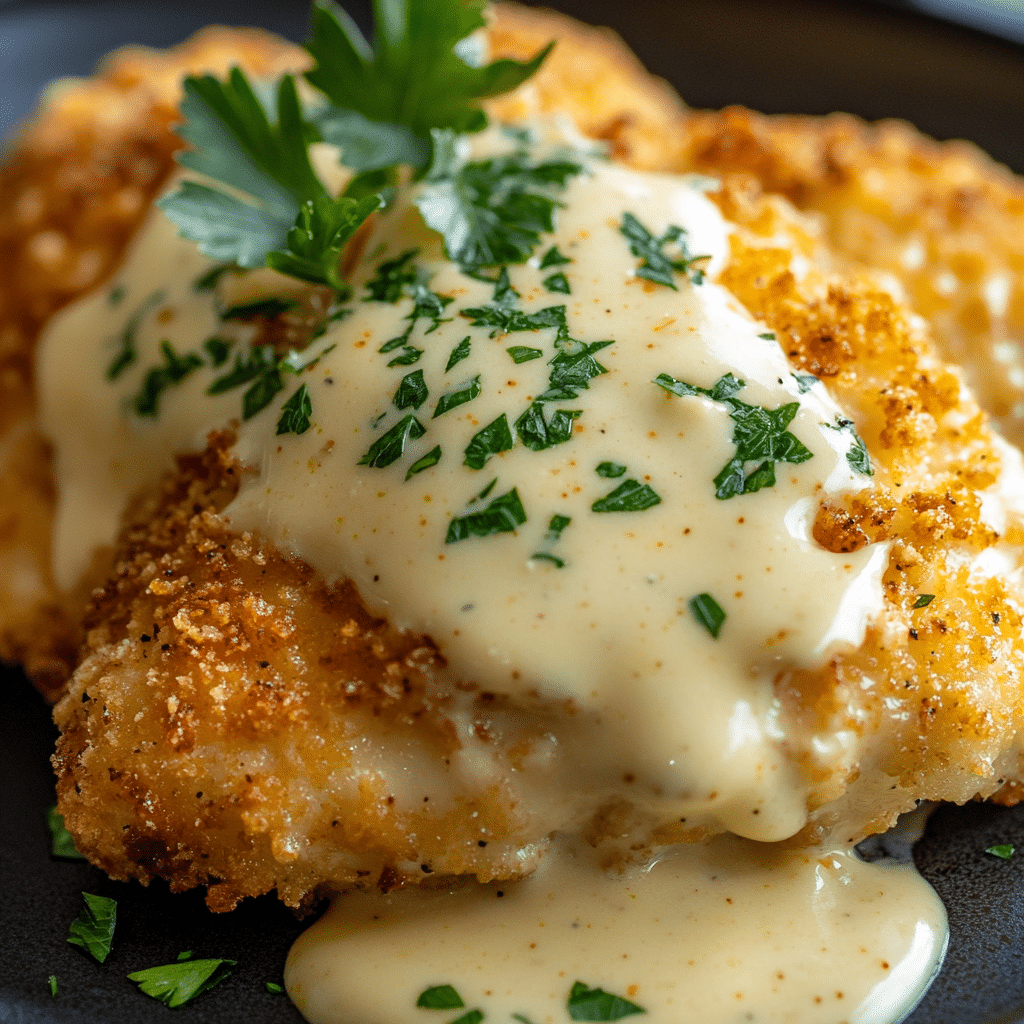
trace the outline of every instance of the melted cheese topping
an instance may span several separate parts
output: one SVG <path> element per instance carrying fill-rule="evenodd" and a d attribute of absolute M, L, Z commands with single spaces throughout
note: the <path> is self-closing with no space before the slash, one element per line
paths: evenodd
<path fill-rule="evenodd" d="M 534 708 L 572 712 L 573 726 L 562 735 L 564 827 L 574 827 L 610 798 L 624 798 L 652 825 L 677 822 L 763 841 L 794 835 L 806 821 L 809 772 L 784 756 L 788 729 L 771 686 L 780 667 L 819 667 L 840 647 L 860 644 L 868 620 L 880 607 L 884 546 L 842 556 L 822 550 L 809 536 L 820 498 L 864 486 L 840 411 L 822 386 L 795 379 L 779 346 L 712 278 L 727 256 L 727 226 L 704 195 L 682 178 L 637 173 L 589 157 L 565 191 L 552 243 L 572 261 L 561 268 L 571 293 L 550 292 L 538 258 L 508 271 L 524 314 L 562 306 L 569 341 L 553 327 L 504 334 L 461 314 L 495 302 L 496 285 L 466 275 L 444 258 L 438 238 L 423 225 L 411 189 L 379 222 L 353 275 L 357 297 L 381 265 L 412 249 L 431 291 L 451 300 L 435 330 L 421 317 L 406 340 L 416 361 L 388 366 L 404 349 L 386 344 L 407 330 L 413 301 L 360 301 L 301 355 L 314 425 L 301 435 L 276 433 L 281 405 L 297 385 L 291 377 L 274 402 L 240 426 L 236 453 L 251 472 L 225 517 L 238 531 L 258 531 L 330 579 L 351 578 L 371 611 L 433 638 L 456 678 Z M 533 941 L 538 905 L 549 905 L 559 930 L 592 913 L 594 941 L 578 953 L 595 983 L 617 984 L 619 957 L 629 960 L 629 976 L 675 1021 L 679 1005 L 747 985 L 743 960 L 728 956 L 710 974 L 681 970 L 708 927 L 728 950 L 749 934 L 787 935 L 784 972 L 797 972 L 822 933 L 830 936 L 819 967 L 837 977 L 859 939 L 837 935 L 835 921 L 853 913 L 872 937 L 881 906 L 900 906 L 892 943 L 871 941 L 872 962 L 919 963 L 908 993 L 930 972 L 940 949 L 941 908 L 908 873 L 881 875 L 842 852 L 817 860 L 728 839 L 665 856 L 655 869 L 608 877 L 570 844 L 496 913 L 489 889 L 343 901 L 305 944 L 326 943 L 324 957 L 356 955 L 346 943 L 369 908 L 392 905 L 364 949 L 393 966 L 413 956 L 423 965 L 409 980 L 410 991 L 440 973 L 477 977 L 461 943 L 435 945 L 422 918 L 438 899 L 479 943 L 501 933 L 497 963 Z M 224 333 L 214 295 L 193 286 L 211 265 L 157 211 L 135 241 L 120 275 L 120 304 L 99 293 L 61 314 L 47 332 L 38 355 L 42 423 L 54 442 L 60 496 L 54 545 L 56 578 L 69 587 L 84 573 L 94 549 L 112 542 L 130 498 L 170 468 L 173 453 L 202 447 L 207 431 L 239 417 L 240 391 L 205 394 L 224 369 L 206 360 L 161 394 L 157 417 L 137 416 L 131 407 L 152 368 L 198 348 L 203 339 Z M 714 479 L 737 452 L 729 406 L 699 394 L 678 397 L 653 382 L 662 373 L 708 390 L 727 373 L 743 380 L 735 398 L 766 410 L 800 404 L 788 428 L 811 455 L 800 463 L 777 462 L 775 484 L 725 501 L 716 498 Z M 592 377 L 543 409 L 548 422 L 562 409 L 572 428 L 548 448 L 519 442 L 472 465 L 464 453 L 480 430 L 504 417 L 509 429 L 552 385 L 553 359 L 601 341 Z M 643 279 L 620 226 L 629 212 L 657 236 L 673 225 L 686 229 L 689 252 L 709 255 L 704 284 L 676 275 L 677 289 Z M 310 1020 L 406 1021 L 411 1005 L 396 987 L 394 1009 L 348 988 L 316 996 L 310 980 L 326 969 L 304 952 L 293 960 L 292 989 Z M 540 1023 L 567 962 L 536 954 L 506 988 L 530 995 Z M 523 510 L 507 531 L 449 542 L 454 522 L 514 496 Z M 737 866 L 742 908 L 717 917 L 708 872 Z M 389 465 L 373 465 L 381 437 L 413 415 L 407 446 Z M 821 750 L 826 771 L 844 770 L 864 754 L 851 735 Z M 841 1011 L 786 1019 L 842 1020 L 882 982 L 877 971 L 866 973 Z M 709 594 L 727 616 L 716 639 L 695 616 L 691 601 Z M 604 511 L 600 502 L 624 483 L 648 495 L 641 509 Z M 401 380 L 419 370 L 430 397 L 399 409 Z M 743 1005 L 791 1005 L 766 975 Z M 696 926 L 667 930 L 660 911 L 683 900 Z M 495 130 L 474 140 L 475 154 L 499 152 L 509 139 Z M 469 387 L 479 394 L 446 412 L 438 400 Z M 136 360 L 112 381 L 106 371 L 121 350 Z M 415 462 L 439 447 L 437 463 L 411 475 Z M 538 357 L 515 362 L 513 346 L 536 349 Z M 470 355 L 450 366 L 452 352 L 465 338 Z M 303 287 L 271 277 L 272 294 Z M 245 277 L 241 287 L 263 287 L 268 276 Z M 917 922 L 931 935 L 922 955 Z M 552 533 L 552 516 L 570 520 Z"/>

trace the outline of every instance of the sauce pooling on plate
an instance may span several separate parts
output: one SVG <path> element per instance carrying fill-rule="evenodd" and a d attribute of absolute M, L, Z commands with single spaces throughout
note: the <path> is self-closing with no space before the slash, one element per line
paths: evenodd
<path fill-rule="evenodd" d="M 578 979 L 633 1001 L 661 1021 L 689 1020 L 714 994 L 722 1012 L 701 1009 L 700 1020 L 897 1020 L 932 974 L 943 945 L 942 907 L 911 869 L 861 864 L 850 851 L 770 847 L 804 827 L 815 776 L 848 774 L 869 752 L 855 733 L 831 736 L 813 764 L 796 764 L 785 755 L 794 731 L 772 690 L 780 668 L 819 668 L 838 650 L 857 646 L 882 603 L 883 544 L 837 555 L 814 543 L 810 527 L 821 499 L 867 486 L 871 461 L 851 422 L 814 378 L 793 374 L 777 341 L 713 280 L 728 257 L 728 225 L 692 180 L 627 171 L 573 145 L 573 133 L 538 123 L 532 138 L 492 128 L 461 156 L 490 175 L 497 161 L 524 169 L 561 208 L 532 260 L 484 278 L 447 259 L 429 224 L 447 216 L 443 195 L 421 184 L 403 190 L 369 235 L 352 277 L 358 298 L 323 330 L 250 400 L 261 378 L 247 328 L 225 329 L 224 309 L 301 302 L 303 287 L 261 271 L 197 290 L 211 265 L 155 213 L 124 263 L 118 304 L 94 295 L 56 319 L 40 348 L 42 422 L 55 444 L 59 490 L 54 573 L 65 587 L 78 581 L 97 547 L 112 543 L 131 497 L 170 468 L 174 453 L 202 448 L 207 432 L 240 419 L 235 454 L 249 473 L 224 517 L 238 532 L 257 531 L 331 580 L 352 579 L 371 613 L 431 637 L 462 687 L 504 695 L 525 709 L 564 719 L 521 767 L 560 838 L 528 880 L 409 893 L 342 896 L 295 950 L 288 985 L 310 1020 L 411 1020 L 418 990 L 455 981 L 464 997 L 532 1020 L 564 1020 L 566 993 Z M 594 850 L 577 838 L 604 807 L 628 807 L 622 828 Z M 372 978 L 402 976 L 390 1010 Z M 485 783 L 492 764 L 467 760 L 460 768 Z M 222 381 L 233 372 L 249 385 L 244 402 Z M 84 342 L 96 346 L 95 360 L 69 359 Z M 365 965 L 349 973 L 322 966 L 334 960 Z M 667 847 L 672 840 L 715 837 L 708 844 Z M 524 867 L 543 851 L 523 848 Z M 821 977 L 845 979 L 819 992 Z"/>

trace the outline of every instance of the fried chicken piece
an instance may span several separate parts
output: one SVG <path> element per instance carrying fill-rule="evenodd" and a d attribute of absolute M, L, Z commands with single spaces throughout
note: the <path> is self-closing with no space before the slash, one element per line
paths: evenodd
<path fill-rule="evenodd" d="M 215 910 L 274 887 L 289 904 L 302 905 L 324 884 L 416 882 L 440 873 L 512 878 L 530 869 L 549 835 L 571 812 L 547 784 L 562 768 L 530 766 L 545 759 L 546 737 L 571 728 L 571 716 L 529 714 L 452 680 L 429 638 L 406 635 L 366 615 L 350 585 L 324 586 L 308 567 L 253 537 L 230 534 L 216 515 L 238 486 L 227 435 L 217 435 L 203 455 L 184 457 L 160 494 L 141 497 L 85 614 L 86 638 L 73 679 L 57 709 L 60 808 L 82 849 L 115 877 L 168 877 L 176 889 L 206 883 Z M 825 183 L 817 200 L 749 162 L 713 157 L 713 139 L 726 134 L 710 115 L 688 115 L 627 56 L 589 31 L 505 9 L 493 36 L 497 55 L 527 56 L 557 28 L 564 39 L 551 63 L 521 94 L 496 105 L 507 115 L 567 103 L 586 131 L 612 141 L 618 156 L 641 166 L 729 171 L 717 201 L 739 229 L 723 283 L 778 333 L 795 368 L 822 378 L 854 419 L 876 463 L 875 484 L 856 498 L 822 507 L 814 536 L 829 551 L 852 551 L 875 539 L 893 543 L 885 578 L 886 609 L 859 650 L 836 658 L 822 670 L 780 672 L 775 689 L 794 725 L 791 757 L 816 779 L 803 843 L 852 821 L 851 839 L 885 826 L 920 797 L 966 800 L 1020 777 L 1020 582 L 1013 574 L 972 572 L 984 551 L 1004 553 L 1023 539 L 1012 516 L 996 530 L 986 519 L 979 494 L 998 486 L 1002 466 L 1015 473 L 1014 457 L 998 442 L 956 371 L 940 361 L 916 315 L 917 268 L 901 276 L 898 258 L 888 266 L 910 296 L 903 304 L 859 270 L 856 246 L 835 241 L 838 228 L 798 213 L 776 190 L 810 208 L 827 206 Z M 876 738 L 887 754 L 875 762 L 830 766 L 816 752 L 841 730 Z M 590 832 L 595 843 L 634 827 L 628 807 L 605 803 L 593 810 Z M 51 627 L 31 649 L 1 615 L 8 658 L 69 650 Z M 861 163 L 852 162 L 846 192 L 855 207 L 878 157 L 869 148 Z M 803 146 L 813 150 L 832 129 L 829 122 L 800 121 Z M 645 837 L 660 842 L 699 838 L 676 824 Z M 1001 175 L 978 160 L 973 171 L 997 193 Z M 45 527 L 31 548 L 45 565 Z M 33 509 L 49 514 L 53 495 L 45 494 Z M 62 612 L 73 637 L 81 615 Z M 928 607 L 913 608 L 920 594 L 935 595 Z M 869 138 L 868 129 L 850 121 L 852 135 Z M 149 57 L 135 56 L 139 82 Z M 591 77 L 579 77 L 583 52 Z"/>

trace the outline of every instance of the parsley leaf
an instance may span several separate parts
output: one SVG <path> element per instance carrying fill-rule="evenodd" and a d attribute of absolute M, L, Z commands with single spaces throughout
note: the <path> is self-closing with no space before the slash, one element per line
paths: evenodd
<path fill-rule="evenodd" d="M 417 370 L 404 376 L 392 400 L 393 404 L 400 410 L 408 408 L 419 409 L 429 396 L 429 391 L 424 379 L 423 370 Z"/>
<path fill-rule="evenodd" d="M 1004 860 L 1010 860 L 1013 856 L 1015 852 L 1015 848 L 1013 844 L 997 844 L 987 848 L 985 851 L 988 854 Z"/>
<path fill-rule="evenodd" d="M 540 269 L 547 269 L 553 267 L 565 265 L 572 263 L 571 259 L 563 255 L 556 246 L 552 246 L 544 255 L 541 260 L 539 265 Z"/>
<path fill-rule="evenodd" d="M 605 478 L 617 478 L 625 474 L 627 468 L 625 465 L 616 463 L 609 461 L 599 463 L 595 470 L 598 475 Z"/>
<path fill-rule="evenodd" d="M 233 343 L 232 341 L 213 336 L 206 339 L 203 343 L 203 348 L 210 357 L 211 365 L 215 368 L 222 366 L 227 360 Z"/>
<path fill-rule="evenodd" d="M 523 444 L 533 451 L 541 451 L 571 440 L 574 420 L 582 415 L 582 410 L 557 409 L 548 422 L 545 418 L 543 405 L 535 401 L 515 422 L 516 431 Z"/>
<path fill-rule="evenodd" d="M 427 431 L 412 414 L 408 414 L 372 444 L 364 456 L 358 461 L 357 465 L 365 465 L 375 468 L 385 468 L 399 459 L 403 454 L 408 441 L 421 438 Z"/>
<path fill-rule="evenodd" d="M 447 544 L 458 542 L 473 537 L 486 537 L 498 533 L 514 532 L 516 528 L 526 522 L 527 518 L 517 491 L 513 489 L 493 499 L 485 508 L 450 520 L 445 542 Z"/>
<path fill-rule="evenodd" d="M 127 975 L 128 979 L 137 983 L 143 993 L 164 1003 L 171 1008 L 179 1007 L 219 984 L 231 974 L 237 961 L 225 959 L 204 959 L 176 963 L 140 970 Z"/>
<path fill-rule="evenodd" d="M 427 140 L 432 129 L 444 128 L 462 132 L 480 131 L 488 122 L 475 101 L 512 90 L 532 75 L 550 52 L 551 44 L 529 61 L 500 60 L 483 66 L 463 58 L 470 57 L 466 37 L 485 24 L 482 0 L 456 4 L 448 0 L 375 0 L 375 39 L 372 47 L 349 16 L 336 5 L 319 2 L 314 5 L 312 37 L 305 46 L 318 64 L 305 77 L 338 107 L 356 112 L 372 121 L 408 127 L 416 138 Z"/>
<path fill-rule="evenodd" d="M 157 417 L 159 400 L 164 391 L 177 384 L 203 364 L 203 360 L 197 353 L 187 353 L 181 356 L 176 353 L 169 341 L 165 339 L 160 342 L 160 351 L 165 364 L 147 371 L 140 390 L 131 402 L 137 416 Z"/>
<path fill-rule="evenodd" d="M 341 296 L 349 296 L 351 287 L 340 277 L 339 265 L 344 248 L 360 225 L 381 206 L 380 196 L 375 194 L 358 199 L 343 197 L 337 200 L 320 197 L 305 200 L 300 206 L 295 223 L 288 231 L 285 246 L 267 253 L 266 265 L 283 274 L 302 280 L 331 287 Z"/>
<path fill-rule="evenodd" d="M 577 981 L 572 987 L 567 1003 L 567 1009 L 570 1016 L 574 1021 L 603 1022 L 616 1021 L 628 1016 L 646 1012 L 643 1008 L 619 996 L 606 992 L 599 988 L 590 988 L 584 983 Z"/>
<path fill-rule="evenodd" d="M 613 341 L 589 343 L 573 353 L 565 350 L 558 353 L 550 362 L 551 368 L 548 389 L 537 398 L 541 401 L 568 400 L 576 398 L 580 389 L 588 389 L 590 379 L 608 372 L 607 368 L 593 358 L 593 352 L 613 343 Z"/>
<path fill-rule="evenodd" d="M 306 385 L 302 384 L 292 396 L 285 403 L 282 407 L 282 414 L 277 424 L 276 434 L 280 435 L 291 432 L 300 435 L 309 429 L 311 425 L 312 406 Z"/>
<path fill-rule="evenodd" d="M 456 364 L 466 358 L 470 355 L 471 341 L 470 336 L 466 336 L 452 351 L 447 362 L 445 369 L 446 373 L 452 369 Z"/>
<path fill-rule="evenodd" d="M 123 372 L 137 361 L 137 333 L 142 322 L 152 309 L 163 301 L 165 295 L 161 290 L 148 296 L 130 317 L 118 338 L 119 350 L 106 370 L 107 380 L 113 381 L 119 378 Z"/>
<path fill-rule="evenodd" d="M 551 275 L 543 280 L 543 284 L 548 291 L 566 294 L 571 294 L 571 287 L 565 274 L 560 272 Z"/>
<path fill-rule="evenodd" d="M 442 456 L 442 448 L 438 445 L 411 465 L 404 480 L 408 481 L 413 476 L 437 464 L 440 460 Z"/>
<path fill-rule="evenodd" d="M 478 397 L 481 392 L 480 374 L 462 383 L 453 391 L 441 396 L 437 403 L 432 418 L 436 418 Z"/>
<path fill-rule="evenodd" d="M 285 991 L 284 987 L 278 983 L 267 981 L 265 984 L 266 992 L 273 994 L 283 994 Z"/>
<path fill-rule="evenodd" d="M 652 381 L 673 394 L 681 396 L 699 395 L 725 405 L 734 423 L 732 440 L 736 447 L 736 453 L 715 477 L 716 497 L 721 500 L 755 492 L 776 483 L 774 462 L 803 463 L 814 455 L 787 428 L 799 409 L 799 402 L 788 403 L 773 410 L 749 405 L 733 396 L 746 384 L 730 373 L 723 375 L 709 390 L 678 380 L 667 374 L 661 374 Z M 744 465 L 752 460 L 760 464 L 748 475 Z"/>
<path fill-rule="evenodd" d="M 458 992 L 453 986 L 446 984 L 429 988 L 423 991 L 418 998 L 416 1006 L 420 1008 L 444 1010 L 462 1008 L 465 1004 Z"/>
<path fill-rule="evenodd" d="M 852 437 L 851 447 L 846 451 L 846 460 L 856 473 L 870 477 L 874 475 L 868 451 L 864 442 L 857 432 L 853 420 L 837 417 L 835 424 L 822 424 L 832 429 L 848 431 Z"/>
<path fill-rule="evenodd" d="M 811 390 L 815 384 L 819 383 L 819 378 L 810 374 L 792 374 L 797 383 L 799 393 L 804 394 Z"/>
<path fill-rule="evenodd" d="M 395 259 L 384 261 L 379 265 L 375 274 L 365 285 L 369 294 L 365 297 L 364 301 L 378 301 L 396 304 L 407 288 L 415 284 L 418 278 L 418 270 L 411 261 L 419 251 L 414 249 L 407 251 Z"/>
<path fill-rule="evenodd" d="M 630 479 L 625 481 L 606 496 L 594 502 L 591 507 L 592 511 L 602 513 L 643 511 L 660 504 L 662 499 L 648 484 L 642 484 L 634 479 Z"/>
<path fill-rule="evenodd" d="M 934 599 L 935 595 L 929 594 L 919 594 L 912 608 L 916 609 L 928 606 Z"/>
<path fill-rule="evenodd" d="M 276 122 L 272 121 L 242 70 L 234 67 L 224 83 L 209 75 L 184 80 L 186 97 L 180 109 L 186 120 L 177 132 L 193 146 L 177 155 L 180 164 L 250 198 L 244 199 L 204 183 L 187 180 L 158 203 L 183 235 L 197 242 L 202 251 L 213 258 L 251 268 L 268 265 L 301 279 L 327 284 L 346 294 L 348 286 L 338 277 L 337 258 L 345 242 L 380 203 L 375 197 L 332 199 L 314 171 L 307 152 L 306 130 L 293 76 L 285 75 L 279 82 L 276 99 Z"/>
<path fill-rule="evenodd" d="M 704 274 L 694 265 L 710 258 L 706 256 L 690 256 L 686 244 L 686 230 L 677 226 L 669 226 L 661 236 L 655 236 L 629 212 L 623 214 L 619 229 L 628 242 L 631 253 L 642 260 L 636 271 L 637 276 L 676 289 L 672 271 L 688 274 L 693 285 L 703 283 Z M 673 258 L 664 253 L 665 246 L 676 244 L 680 256 Z"/>
<path fill-rule="evenodd" d="M 56 975 L 50 975 L 48 978 L 48 987 L 50 996 L 55 998 L 58 994 L 58 980 Z"/>
<path fill-rule="evenodd" d="M 533 165 L 524 153 L 462 164 L 454 154 L 451 136 L 435 132 L 435 156 L 424 188 L 415 201 L 426 224 L 443 235 L 448 256 L 467 272 L 476 272 L 484 268 L 525 262 L 539 243 L 541 234 L 554 230 L 555 195 L 565 188 L 569 178 L 583 171 L 579 165 L 566 160 Z"/>
<path fill-rule="evenodd" d="M 726 614 L 711 595 L 704 592 L 691 599 L 688 603 L 691 611 L 695 617 L 713 638 L 718 638 L 722 626 L 726 618 Z"/>
<path fill-rule="evenodd" d="M 510 346 L 506 351 L 512 359 L 514 363 L 518 364 L 532 360 L 543 356 L 543 350 L 525 346 Z"/>
<path fill-rule="evenodd" d="M 549 521 L 548 531 L 545 538 L 553 541 L 559 539 L 563 531 L 571 522 L 571 518 L 560 514 L 554 514 Z"/>
<path fill-rule="evenodd" d="M 511 449 L 515 443 L 507 421 L 506 414 L 502 414 L 475 434 L 464 451 L 464 465 L 477 470 L 482 469 L 492 455 Z"/>
<path fill-rule="evenodd" d="M 116 921 L 117 902 L 113 899 L 82 892 L 84 908 L 70 926 L 67 942 L 84 950 L 100 963 L 104 963 L 110 952 Z"/>
<path fill-rule="evenodd" d="M 292 300 L 286 300 L 278 298 L 269 298 L 232 306 L 222 312 L 219 317 L 224 321 L 246 321 L 258 317 L 273 319 L 293 308 L 297 304 Z"/>
<path fill-rule="evenodd" d="M 67 859 L 87 860 L 87 858 L 77 850 L 73 838 L 64 825 L 63 819 L 55 805 L 47 810 L 47 822 L 51 837 L 51 856 Z"/>

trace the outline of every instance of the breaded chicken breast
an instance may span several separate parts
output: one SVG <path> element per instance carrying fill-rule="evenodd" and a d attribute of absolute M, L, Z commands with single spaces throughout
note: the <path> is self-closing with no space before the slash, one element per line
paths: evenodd
<path fill-rule="evenodd" d="M 92 551 L 77 585 L 60 587 L 50 567 L 56 481 L 33 399 L 32 351 L 41 328 L 57 307 L 109 278 L 171 170 L 173 101 L 181 74 L 238 63 L 259 74 L 301 65 L 300 56 L 266 37 L 216 32 L 166 54 L 133 51 L 114 57 L 97 80 L 56 96 L 23 135 L 0 179 L 0 243 L 20 267 L 44 267 L 0 282 L 6 461 L 0 647 L 56 704 L 59 807 L 81 850 L 115 878 L 168 878 L 175 889 L 205 884 L 214 910 L 273 889 L 297 907 L 328 886 L 411 884 L 449 874 L 514 879 L 533 869 L 554 832 L 579 830 L 613 862 L 654 844 L 699 840 L 734 821 L 728 814 L 678 812 L 693 794 L 675 797 L 625 771 L 613 783 L 576 756 L 600 734 L 600 714 L 554 690 L 522 694 L 463 671 L 450 641 L 388 618 L 353 579 L 331 579 L 271 534 L 234 526 L 231 510 L 258 470 L 239 450 L 237 417 L 209 434 L 205 451 L 175 451 L 167 473 L 132 496 L 115 542 Z M 801 393 L 821 385 L 844 416 L 822 426 L 861 438 L 866 457 L 856 487 L 816 489 L 808 522 L 814 548 L 850 567 L 879 552 L 876 602 L 858 637 L 813 666 L 781 655 L 765 678 L 780 768 L 801 778 L 791 842 L 856 841 L 925 799 L 1013 798 L 1021 764 L 1021 556 L 1024 477 L 1019 454 L 993 431 L 990 414 L 1009 424 L 1013 402 L 1002 385 L 984 386 L 1003 339 L 1024 326 L 1018 225 L 1023 215 L 1021 184 L 973 150 L 932 144 L 904 126 L 868 127 L 854 120 L 771 120 L 736 111 L 715 115 L 689 112 L 611 37 L 556 16 L 501 7 L 489 38 L 495 56 L 527 57 L 554 35 L 560 43 L 539 74 L 514 94 L 489 102 L 492 118 L 517 122 L 564 110 L 584 136 L 608 143 L 614 160 L 639 170 L 714 175 L 721 183 L 708 197 L 729 225 L 729 246 L 713 276 L 783 355 Z M 270 333 L 298 329 L 296 310 L 271 316 Z M 360 256 L 364 283 L 375 270 L 373 238 Z M 985 342 L 979 358 L 966 359 L 967 337 Z M 942 297 L 949 273 L 964 283 Z M 879 177 L 898 184 L 878 199 Z"/>

